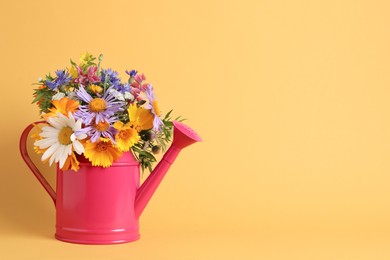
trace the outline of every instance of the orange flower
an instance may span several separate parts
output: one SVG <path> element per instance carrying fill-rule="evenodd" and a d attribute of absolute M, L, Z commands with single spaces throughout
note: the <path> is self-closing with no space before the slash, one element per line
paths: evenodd
<path fill-rule="evenodd" d="M 71 154 L 66 160 L 62 169 L 64 171 L 68 170 L 72 170 L 77 172 L 78 171 L 80 167 L 79 168 L 79 163 L 74 152 L 71 153 Z"/>
<path fill-rule="evenodd" d="M 36 124 L 33 124 L 35 129 L 38 131 L 36 133 L 32 133 L 30 137 L 35 140 L 34 141 L 34 142 L 39 140 L 43 139 L 40 135 L 41 132 L 42 134 L 42 127 Z M 44 149 L 39 148 L 39 146 L 35 146 L 34 144 L 34 151 L 38 154 L 43 154 L 47 149 L 48 148 Z"/>
<path fill-rule="evenodd" d="M 113 162 L 119 158 L 122 154 L 122 152 L 116 147 L 113 144 L 108 138 L 100 138 L 100 140 L 98 141 L 93 143 L 88 140 L 86 143 L 84 155 L 91 162 L 93 166 L 98 166 L 107 167 L 111 166 Z"/>
<path fill-rule="evenodd" d="M 127 110 L 129 115 L 130 122 L 128 124 L 139 132 L 143 130 L 148 130 L 152 128 L 153 126 L 153 121 L 154 117 L 150 110 L 140 107 L 136 104 L 130 104 Z"/>
<path fill-rule="evenodd" d="M 129 126 L 129 124 L 125 124 L 121 121 L 117 121 L 113 126 L 114 126 L 114 128 L 118 130 L 118 132 L 115 136 L 115 140 L 119 149 L 124 152 L 129 151 L 130 148 L 140 140 L 140 136 L 136 130 Z"/>
<path fill-rule="evenodd" d="M 77 109 L 79 105 L 79 102 L 71 99 L 67 97 L 65 97 L 58 100 L 53 100 L 52 103 L 54 107 L 50 108 L 48 113 L 44 114 L 43 117 L 45 119 L 50 118 L 48 117 L 56 116 L 58 112 L 64 114 L 62 115 L 68 116 L 68 114 L 69 112 L 74 113 Z"/>

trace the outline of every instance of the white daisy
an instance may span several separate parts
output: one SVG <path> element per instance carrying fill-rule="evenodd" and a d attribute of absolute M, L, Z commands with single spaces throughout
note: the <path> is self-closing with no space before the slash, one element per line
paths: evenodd
<path fill-rule="evenodd" d="M 44 161 L 49 158 L 50 166 L 54 161 L 55 163 L 59 162 L 59 167 L 62 168 L 68 156 L 72 154 L 73 150 L 78 154 L 82 154 L 84 152 L 84 148 L 80 141 L 88 136 L 77 131 L 81 131 L 82 120 L 80 119 L 76 122 L 71 112 L 69 112 L 68 117 L 65 116 L 60 113 L 56 113 L 58 117 L 51 117 L 47 119 L 49 126 L 42 127 L 42 131 L 39 135 L 44 138 L 37 141 L 33 144 L 41 149 L 47 149 L 43 154 L 41 160 Z"/>

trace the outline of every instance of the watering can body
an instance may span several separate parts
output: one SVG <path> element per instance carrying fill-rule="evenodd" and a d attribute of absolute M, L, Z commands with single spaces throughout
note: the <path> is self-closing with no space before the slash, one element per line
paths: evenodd
<path fill-rule="evenodd" d="M 172 144 L 159 163 L 145 181 L 140 186 L 140 174 L 139 163 L 131 152 L 126 152 L 108 168 L 92 166 L 90 162 L 83 156 L 78 157 L 80 169 L 76 172 L 71 170 L 63 171 L 57 167 L 57 173 L 56 192 L 50 185 L 29 157 L 26 146 L 28 135 L 34 124 L 29 125 L 23 132 L 20 139 L 20 149 L 22 157 L 35 176 L 51 197 L 56 207 L 56 230 L 55 237 L 60 240 L 68 242 L 84 244 L 111 244 L 131 242 L 139 239 L 139 218 L 157 188 L 171 165 L 175 160 L 181 149 L 195 142 L 201 141 L 200 137 L 191 129 L 182 123 L 174 122 L 174 138 Z"/>
<path fill-rule="evenodd" d="M 80 168 L 77 172 L 57 170 L 56 209 L 56 238 L 63 241 L 88 244 L 105 244 L 130 242 L 139 239 L 139 222 L 134 210 L 134 204 L 137 191 L 140 185 L 140 181 L 139 164 L 131 153 L 127 152 L 109 168 L 97 167 L 92 166 L 85 158 L 80 158 Z"/>

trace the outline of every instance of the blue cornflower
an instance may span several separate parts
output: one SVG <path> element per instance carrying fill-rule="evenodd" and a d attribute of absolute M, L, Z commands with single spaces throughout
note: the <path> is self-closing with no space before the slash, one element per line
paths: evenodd
<path fill-rule="evenodd" d="M 121 80 L 118 75 L 118 72 L 115 71 L 111 69 L 102 69 L 101 76 L 101 82 L 105 83 L 107 79 L 107 82 L 109 86 L 113 86 L 116 90 L 120 91 L 121 88 L 123 88 L 123 83 L 122 85 Z"/>
<path fill-rule="evenodd" d="M 124 84 L 117 85 L 119 86 L 115 89 L 118 89 L 116 90 L 123 94 L 126 92 L 130 92 L 130 84 L 128 83 Z"/>
<path fill-rule="evenodd" d="M 134 70 L 129 71 L 127 70 L 125 71 L 127 75 L 128 74 L 130 77 L 134 77 L 137 73 L 137 72 L 138 71 Z"/>
<path fill-rule="evenodd" d="M 66 85 L 72 78 L 69 74 L 69 73 L 64 70 L 57 70 L 56 72 L 57 78 L 52 81 L 48 80 L 46 80 L 46 86 L 52 90 L 56 90 L 59 87 L 63 85 Z"/>

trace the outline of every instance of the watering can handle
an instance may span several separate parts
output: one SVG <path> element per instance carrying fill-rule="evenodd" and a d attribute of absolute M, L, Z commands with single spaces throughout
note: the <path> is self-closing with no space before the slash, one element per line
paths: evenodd
<path fill-rule="evenodd" d="M 55 205 L 56 201 L 56 193 L 42 174 L 38 169 L 31 159 L 28 154 L 27 147 L 27 142 L 28 136 L 35 124 L 45 123 L 45 121 L 38 121 L 27 126 L 23 132 L 20 138 L 19 148 L 20 148 L 21 155 L 27 165 L 41 184 L 48 193 L 52 199 Z"/>

